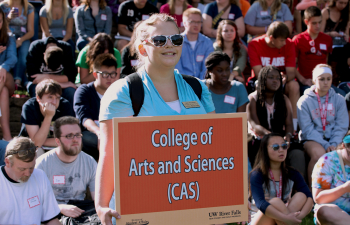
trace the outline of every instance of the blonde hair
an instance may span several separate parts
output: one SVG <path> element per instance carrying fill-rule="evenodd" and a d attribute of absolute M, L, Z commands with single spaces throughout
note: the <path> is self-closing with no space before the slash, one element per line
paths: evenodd
<path fill-rule="evenodd" d="M 188 18 L 191 14 L 198 14 L 196 15 L 202 16 L 202 14 L 200 10 L 196 8 L 192 7 L 194 8 L 189 8 L 184 11 L 182 16 L 184 21 L 184 18 Z"/>
<path fill-rule="evenodd" d="M 282 6 L 281 0 L 274 0 L 274 1 L 271 6 L 271 15 L 277 14 L 277 13 L 281 8 L 281 4 Z M 259 3 L 263 10 L 266 11 L 268 8 L 266 1 L 267 0 L 258 0 Z"/>
<path fill-rule="evenodd" d="M 14 152 L 21 150 L 25 150 L 36 149 L 36 147 L 33 141 L 30 139 L 26 137 L 16 137 L 11 141 L 10 141 L 6 148 L 5 154 L 5 158 L 8 158 L 10 161 L 12 165 L 13 161 L 13 157 L 15 157 L 20 160 L 24 162 L 32 162 L 35 158 L 36 154 L 35 151 L 31 152 L 28 151 L 28 154 L 24 156 L 19 157 L 18 154 L 14 154 Z"/>
<path fill-rule="evenodd" d="M 22 0 L 22 4 L 24 8 L 24 10 L 23 14 L 26 15 L 27 15 L 27 13 L 29 5 L 30 5 L 34 8 L 33 9 L 35 8 L 27 1 L 29 0 Z M 13 7 L 13 3 L 12 1 L 14 0 L 5 0 L 2 2 L 6 3 L 11 7 Z"/>
<path fill-rule="evenodd" d="M 171 15 L 175 15 L 175 1 L 177 0 L 169 0 L 169 4 L 168 2 L 169 6 L 170 12 Z M 185 0 L 183 3 L 183 8 L 182 12 L 184 12 L 187 8 L 189 4 L 188 5 L 187 0 Z"/>
<path fill-rule="evenodd" d="M 45 7 L 47 15 L 48 25 L 50 26 L 52 23 L 52 13 L 53 1 L 55 0 L 46 0 L 45 5 Z M 68 0 L 63 0 L 62 3 L 62 10 L 63 24 L 66 25 L 67 20 L 69 12 L 69 9 L 70 7 L 68 3 Z"/>
<path fill-rule="evenodd" d="M 144 21 L 134 30 L 135 34 L 135 38 L 134 47 L 138 60 L 139 58 L 138 68 L 142 67 L 145 64 L 144 57 L 140 56 L 141 55 L 139 51 L 138 47 L 143 41 L 147 39 L 149 35 L 148 31 L 148 27 L 154 25 L 158 22 L 171 22 L 175 25 L 178 30 L 178 31 L 180 35 L 180 31 L 178 27 L 174 18 L 166 14 L 165 14 L 159 13 L 161 14 L 155 14 L 151 15 L 148 19 Z"/>

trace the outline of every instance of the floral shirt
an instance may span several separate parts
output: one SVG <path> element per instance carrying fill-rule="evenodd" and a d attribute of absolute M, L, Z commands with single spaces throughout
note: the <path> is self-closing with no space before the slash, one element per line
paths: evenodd
<path fill-rule="evenodd" d="M 341 185 L 345 183 L 350 177 L 350 167 L 345 164 L 345 169 L 347 176 L 345 180 L 342 169 L 339 161 L 339 157 L 336 150 L 323 155 L 318 161 L 315 166 L 313 170 L 312 177 L 312 187 L 320 189 L 332 189 Z M 335 204 L 340 208 L 350 214 L 350 194 L 346 192 L 346 194 L 342 196 L 330 204 Z"/>

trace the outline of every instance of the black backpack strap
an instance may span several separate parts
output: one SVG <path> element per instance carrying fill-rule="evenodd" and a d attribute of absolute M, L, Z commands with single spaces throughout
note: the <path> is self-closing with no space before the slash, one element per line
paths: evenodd
<path fill-rule="evenodd" d="M 130 98 L 132 103 L 132 107 L 134 112 L 134 117 L 138 116 L 139 113 L 144 101 L 144 92 L 143 83 L 141 78 L 137 72 L 135 73 L 133 73 L 125 77 L 129 85 L 129 90 Z"/>
<path fill-rule="evenodd" d="M 200 100 L 201 100 L 202 88 L 202 87 L 199 80 L 196 78 L 192 76 L 187 75 L 183 75 L 182 73 L 183 78 L 192 88 L 199 99 Z"/>

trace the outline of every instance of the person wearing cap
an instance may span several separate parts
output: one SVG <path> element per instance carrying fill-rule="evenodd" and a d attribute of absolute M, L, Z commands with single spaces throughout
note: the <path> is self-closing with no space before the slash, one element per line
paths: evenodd
<path fill-rule="evenodd" d="M 303 96 L 299 100 L 297 104 L 297 109 L 298 123 L 301 129 L 299 135 L 305 150 L 310 157 L 310 161 L 308 167 L 308 178 L 310 179 L 313 168 L 318 159 L 327 152 L 333 151 L 341 143 L 342 139 L 346 133 L 349 123 L 349 118 L 344 97 L 338 94 L 331 88 L 332 80 L 332 71 L 330 66 L 325 64 L 319 64 L 314 69 L 312 73 L 312 77 L 314 85 L 305 91 Z"/>
<path fill-rule="evenodd" d="M 350 219 L 349 212 L 350 214 L 350 203 L 349 205 L 350 191 L 350 131 L 343 139 L 340 150 L 333 151 L 323 155 L 318 161 L 314 168 L 312 175 L 312 189 L 314 201 L 316 202 L 314 210 L 314 218 L 315 224 L 332 224 L 336 225 L 343 224 L 348 224 Z"/>
<path fill-rule="evenodd" d="M 35 97 L 35 88 L 37 84 L 41 81 L 45 79 L 52 79 L 58 82 L 62 89 L 62 97 L 68 100 L 71 104 L 73 110 L 73 105 L 74 95 L 76 87 L 74 83 L 77 72 L 77 68 L 75 66 L 75 61 L 72 54 L 71 46 L 66 42 L 58 40 L 52 37 L 47 37 L 47 39 L 37 40 L 31 43 L 28 54 L 27 59 L 27 70 L 29 82 L 27 86 L 27 90 L 31 97 Z M 59 72 L 55 69 L 50 69 L 44 59 L 45 52 L 48 48 L 53 46 L 56 46 L 63 50 L 63 55 L 59 67 L 58 66 Z"/>

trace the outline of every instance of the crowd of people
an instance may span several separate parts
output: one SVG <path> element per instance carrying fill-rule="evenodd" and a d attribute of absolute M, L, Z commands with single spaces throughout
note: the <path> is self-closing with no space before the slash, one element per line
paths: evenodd
<path fill-rule="evenodd" d="M 39 1 L 17 0 L 3 0 L 0 5 L 0 120 L 3 138 L 0 142 L 0 187 L 4 190 L 6 206 L 0 209 L 0 224 L 59 224 L 67 218 L 78 218 L 95 208 L 95 213 L 103 224 L 115 223 L 120 216 L 115 210 L 113 174 L 113 135 L 112 118 L 119 117 L 205 114 L 220 113 L 246 113 L 248 120 L 248 147 L 249 195 L 251 224 L 300 224 L 313 208 L 315 224 L 346 224 L 349 219 L 350 165 L 350 135 L 349 131 L 350 105 L 350 46 L 349 42 L 350 12 L 350 0 L 331 0 L 327 2 L 260 0 L 253 2 L 245 0 L 209 0 L 201 1 L 171 0 L 167 2 L 152 0 L 84 0 L 80 1 L 54 0 Z M 26 90 L 31 97 L 22 107 L 21 121 L 22 126 L 17 138 L 11 136 L 9 98 L 17 90 Z M 187 108 L 180 103 L 195 100 L 199 107 Z M 112 37 L 112 28 L 116 28 L 117 34 Z M 42 39 L 37 38 L 41 27 Z"/>

